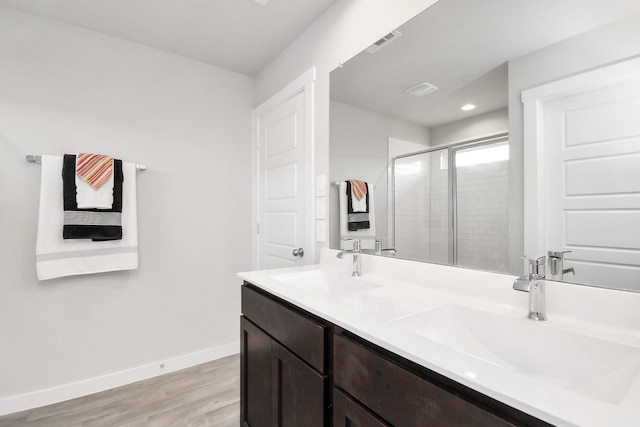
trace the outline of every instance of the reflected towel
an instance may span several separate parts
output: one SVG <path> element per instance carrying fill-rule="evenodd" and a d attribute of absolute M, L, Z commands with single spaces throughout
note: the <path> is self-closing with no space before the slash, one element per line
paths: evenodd
<path fill-rule="evenodd" d="M 347 187 L 350 192 L 352 211 L 355 212 L 368 212 L 368 186 L 366 182 L 359 180 L 350 180 Z"/>
<path fill-rule="evenodd" d="M 61 174 L 63 159 L 57 156 L 43 156 L 39 216 L 36 249 L 36 268 L 39 281 L 67 276 L 122 270 L 138 269 L 138 263 L 136 188 L 136 171 L 134 163 L 123 163 L 122 167 L 127 179 L 123 186 L 122 196 L 125 209 L 122 216 L 123 239 L 110 241 L 66 240 L 62 238 L 63 232 L 64 214 L 62 193 L 63 189 Z"/>
<path fill-rule="evenodd" d="M 373 187 L 369 186 L 368 196 L 369 214 L 369 228 L 352 231 L 348 230 L 348 209 L 347 182 L 340 182 L 338 191 L 339 195 L 339 214 L 341 249 L 352 249 L 352 242 L 344 242 L 348 239 L 360 239 L 362 243 L 362 249 L 375 249 L 376 226 L 374 194 Z"/>
<path fill-rule="evenodd" d="M 357 181 L 354 186 L 354 181 L 347 181 L 346 191 L 347 193 L 347 211 L 348 215 L 347 226 L 349 231 L 355 231 L 361 229 L 369 229 L 370 227 L 368 203 L 369 197 L 367 190 L 367 184 L 362 181 Z M 361 197 L 361 201 L 356 200 L 359 195 Z M 360 185 L 361 183 L 364 188 L 364 191 Z"/>

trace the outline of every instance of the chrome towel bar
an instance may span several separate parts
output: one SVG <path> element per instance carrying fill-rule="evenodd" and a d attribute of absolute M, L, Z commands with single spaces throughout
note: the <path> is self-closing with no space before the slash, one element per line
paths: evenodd
<path fill-rule="evenodd" d="M 25 154 L 26 161 L 30 163 L 41 164 L 42 156 L 40 155 L 33 155 L 27 154 L 26 156 Z M 147 166 L 143 164 L 136 164 L 135 166 L 137 170 L 142 171 L 146 170 Z"/>

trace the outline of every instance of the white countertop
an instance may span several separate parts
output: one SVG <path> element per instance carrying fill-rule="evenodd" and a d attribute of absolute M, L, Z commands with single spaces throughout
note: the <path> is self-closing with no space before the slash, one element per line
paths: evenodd
<path fill-rule="evenodd" d="M 512 290 L 514 276 L 362 254 L 362 277 L 351 278 L 351 255 L 337 260 L 335 250 L 322 249 L 320 265 L 238 273 L 239 277 L 371 342 L 515 408 L 558 426 L 640 426 L 640 356 L 640 309 L 640 294 L 547 281 L 547 322 L 535 322 L 526 318 L 529 294 Z M 429 339 L 415 332 L 421 328 L 420 322 L 429 323 L 431 313 L 455 314 L 460 307 L 463 313 L 484 312 L 487 323 L 478 327 L 491 334 L 492 325 L 508 324 L 515 333 L 509 340 L 516 352 L 514 357 L 528 356 L 528 365 L 516 366 L 503 363 L 483 349 L 487 356 L 472 350 L 464 351 L 467 339 L 458 347 L 452 337 Z M 545 341 L 546 335 L 570 338 L 562 343 L 562 351 Z M 538 359 L 547 364 L 542 369 L 553 374 L 539 375 L 535 364 Z M 587 342 L 594 351 L 581 352 L 582 341 Z M 501 328 L 490 341 L 500 342 Z M 603 343 L 604 351 L 599 352 L 598 343 Z"/>

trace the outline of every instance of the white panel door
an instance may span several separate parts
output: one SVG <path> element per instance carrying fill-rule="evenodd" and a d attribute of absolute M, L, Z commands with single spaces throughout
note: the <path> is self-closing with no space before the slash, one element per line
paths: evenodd
<path fill-rule="evenodd" d="M 603 88 L 574 94 L 546 103 L 544 109 L 544 165 L 545 213 L 544 217 L 546 250 L 568 250 L 566 266 L 575 268 L 575 277 L 567 275 L 564 280 L 640 290 L 640 80 L 633 80 Z"/>
<path fill-rule="evenodd" d="M 303 256 L 294 255 L 294 250 L 305 249 L 305 202 L 304 198 L 305 182 L 305 93 L 301 92 L 287 100 L 260 114 L 257 118 L 258 197 L 258 268 L 265 269 L 296 266 L 304 264 Z"/>

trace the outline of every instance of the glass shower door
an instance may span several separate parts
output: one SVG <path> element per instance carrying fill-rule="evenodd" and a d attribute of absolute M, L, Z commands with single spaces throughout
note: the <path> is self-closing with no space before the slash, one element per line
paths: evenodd
<path fill-rule="evenodd" d="M 448 149 L 433 151 L 397 157 L 393 160 L 394 218 L 394 227 L 396 256 L 405 259 L 441 263 L 450 263 L 449 224 L 450 214 L 448 196 L 449 191 L 448 164 Z"/>

